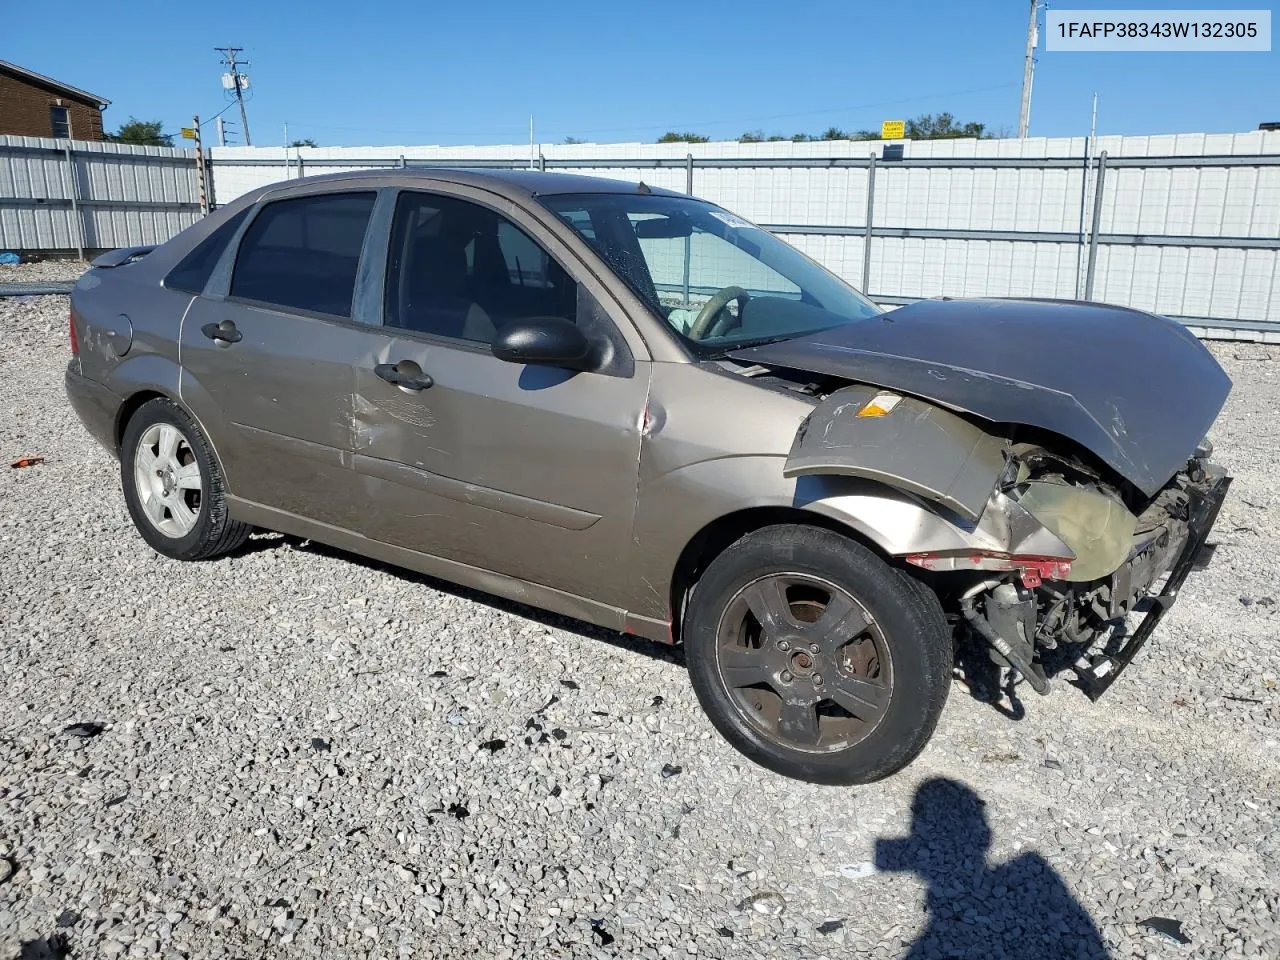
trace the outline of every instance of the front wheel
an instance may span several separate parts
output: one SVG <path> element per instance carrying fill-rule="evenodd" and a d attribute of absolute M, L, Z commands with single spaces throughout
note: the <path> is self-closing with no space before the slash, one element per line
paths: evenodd
<path fill-rule="evenodd" d="M 885 777 L 909 764 L 931 738 L 948 693 L 953 653 L 945 619 L 935 595 L 907 574 L 892 567 L 863 545 L 828 529 L 781 524 L 754 531 L 733 544 L 711 563 L 693 591 L 684 622 L 686 657 L 695 691 L 714 725 L 735 748 L 763 766 L 790 777 L 825 784 L 865 783 Z"/>

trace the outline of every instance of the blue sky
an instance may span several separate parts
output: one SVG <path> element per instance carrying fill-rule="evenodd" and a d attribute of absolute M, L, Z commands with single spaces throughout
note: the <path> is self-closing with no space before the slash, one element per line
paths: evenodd
<path fill-rule="evenodd" d="M 1021 0 L 925 0 L 876 4 L 858 0 L 585 2 L 573 0 L 441 3 L 386 0 L 179 4 L 142 1 L 116 5 L 64 0 L 55 5 L 16 2 L 5 8 L 0 56 L 113 100 L 104 118 L 109 130 L 131 116 L 163 120 L 168 131 L 189 124 L 193 112 L 207 118 L 225 106 L 215 45 L 245 46 L 252 87 L 249 118 L 255 145 L 280 145 L 286 121 L 291 138 L 311 137 L 323 145 L 527 142 L 530 113 L 542 143 L 573 136 L 597 141 L 654 140 L 667 129 L 691 130 L 727 140 L 755 128 L 778 133 L 878 127 L 881 120 L 949 110 L 961 120 L 981 120 L 994 130 L 1016 131 L 1028 4 Z M 1091 94 L 1099 92 L 1099 134 L 1247 131 L 1280 118 L 1280 53 L 1045 53 L 1042 34 L 1032 113 L 1031 135 L 1087 135 Z M 1057 9 L 1126 9 L 1140 4 L 1078 0 Z M 1231 9 L 1250 4 L 1165 3 L 1162 8 Z"/>

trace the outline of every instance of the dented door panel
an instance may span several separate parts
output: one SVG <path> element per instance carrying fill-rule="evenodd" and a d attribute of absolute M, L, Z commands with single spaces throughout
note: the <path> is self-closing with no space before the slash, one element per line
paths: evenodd
<path fill-rule="evenodd" d="M 365 327 L 226 300 L 197 297 L 183 319 L 181 335 L 182 397 L 199 419 L 227 423 L 227 434 L 211 437 L 221 456 L 230 492 L 236 496 L 335 526 L 350 528 L 362 504 L 352 489 L 350 463 L 353 381 L 352 358 L 368 352 L 377 333 Z M 204 325 L 232 322 L 242 339 L 224 346 L 203 334 Z"/>

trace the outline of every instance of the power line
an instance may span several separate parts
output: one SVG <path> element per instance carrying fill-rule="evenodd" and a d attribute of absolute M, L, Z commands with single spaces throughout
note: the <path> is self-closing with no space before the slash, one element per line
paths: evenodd
<path fill-rule="evenodd" d="M 244 48 L 232 47 L 215 47 L 215 51 L 223 54 L 222 64 L 229 67 L 235 97 L 239 107 L 241 118 L 241 125 L 246 146 L 252 146 L 243 95 L 243 88 L 247 83 L 247 78 L 242 75 L 238 69 L 240 65 L 250 65 L 248 60 L 238 61 L 235 55 L 242 52 Z"/>
<path fill-rule="evenodd" d="M 216 119 L 232 107 L 236 105 L 236 101 L 233 100 L 226 105 L 222 110 L 205 120 L 201 121 L 201 127 Z"/>

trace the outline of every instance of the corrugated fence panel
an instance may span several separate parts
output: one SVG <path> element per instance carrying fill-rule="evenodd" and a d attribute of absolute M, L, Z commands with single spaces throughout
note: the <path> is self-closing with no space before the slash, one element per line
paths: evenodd
<path fill-rule="evenodd" d="M 8 239 L 0 239 L 0 249 L 75 250 L 75 242 L 71 224 L 71 213 L 69 208 L 12 208 L 0 206 L 0 238 L 20 238 L 24 243 L 14 242 Z"/>
<path fill-rule="evenodd" d="M 1101 301 L 1122 304 L 1167 315 L 1245 321 L 1275 322 L 1280 331 L 1280 251 L 1228 248 L 1141 247 L 1110 245 L 1099 248 L 1097 281 L 1094 295 Z"/>
<path fill-rule="evenodd" d="M 130 146 L 121 144 L 0 136 L 0 249 L 35 251 L 97 249 L 162 243 L 200 217 L 198 182 L 194 152 L 175 148 Z"/>
<path fill-rule="evenodd" d="M 905 143 L 903 164 L 884 157 L 883 142 L 546 145 L 539 149 L 547 167 L 685 190 L 688 173 L 683 161 L 694 156 L 693 192 L 767 226 L 853 284 L 889 301 L 936 296 L 996 296 L 1083 297 L 1088 285 L 1088 254 L 1099 153 L 1108 153 L 1093 288 L 1094 298 L 1186 318 L 1273 323 L 1280 337 L 1280 250 L 1275 249 L 1280 230 L 1280 133 L 1253 132 L 1145 137 L 1063 138 L 927 141 Z M 430 162 L 508 161 L 523 166 L 529 147 L 515 144 L 483 147 L 395 147 L 292 151 L 294 176 L 299 151 L 307 173 L 390 164 L 401 157 Z M 214 150 L 218 201 L 283 177 L 285 150 Z M 870 277 L 863 277 L 870 156 L 876 156 Z M 1218 158 L 1260 158 L 1263 163 L 1230 165 Z"/>

